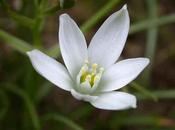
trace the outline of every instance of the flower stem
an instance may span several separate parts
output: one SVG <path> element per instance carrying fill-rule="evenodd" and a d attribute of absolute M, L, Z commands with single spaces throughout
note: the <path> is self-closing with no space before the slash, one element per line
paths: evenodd
<path fill-rule="evenodd" d="M 3 108 L 1 105 L 0 116 L 0 120 L 3 119 L 3 118 L 5 115 L 9 107 L 9 101 L 7 96 L 4 91 L 0 90 L 0 101 L 2 105 L 3 103 Z"/>
<path fill-rule="evenodd" d="M 26 52 L 32 50 L 33 48 L 30 44 L 22 40 L 17 38 L 17 37 L 11 35 L 0 29 L 0 36 L 1 40 L 3 40 L 5 42 L 11 47 L 19 52 L 23 54 L 26 54 Z"/>
<path fill-rule="evenodd" d="M 13 93 L 17 95 L 22 98 L 24 102 L 31 118 L 31 122 L 33 123 L 33 126 L 35 130 L 40 130 L 40 122 L 35 108 L 33 103 L 24 91 L 23 91 L 17 87 L 13 85 L 9 84 L 1 84 L 5 90 Z"/>
<path fill-rule="evenodd" d="M 143 31 L 149 28 L 156 27 L 168 24 L 173 23 L 175 22 L 175 14 L 173 14 L 169 15 L 163 16 L 153 19 L 144 20 L 141 22 L 136 23 L 131 26 L 129 34 L 132 34 L 137 33 L 141 31 Z"/>
<path fill-rule="evenodd" d="M 42 0 L 38 3 L 39 5 L 34 8 L 36 8 L 35 12 L 35 16 L 33 30 L 33 41 L 35 46 L 42 49 L 43 48 L 41 39 L 41 35 L 44 23 L 45 17 L 46 16 L 42 14 L 43 10 L 45 10 L 45 6 L 47 5 L 47 1 L 46 0 Z"/>
<path fill-rule="evenodd" d="M 175 90 L 171 89 L 173 90 L 161 90 L 153 91 L 151 92 L 156 98 L 157 96 L 158 101 L 160 99 L 175 99 Z M 140 93 L 136 93 L 136 96 L 138 96 L 138 99 L 141 100 L 147 100 L 151 99 L 147 96 Z"/>
<path fill-rule="evenodd" d="M 5 0 L 1 0 L 0 3 L 0 5 L 1 3 L 4 10 L 5 10 L 10 17 L 11 18 L 16 22 L 20 24 L 21 25 L 25 26 L 31 29 L 33 27 L 34 21 L 30 18 L 20 14 L 10 8 L 10 7 L 6 2 Z"/>
<path fill-rule="evenodd" d="M 138 84 L 136 82 L 132 82 L 130 85 L 135 89 L 147 97 L 154 100 L 155 101 L 157 101 L 158 100 L 156 96 L 151 92 Z"/>
<path fill-rule="evenodd" d="M 154 60 L 154 57 L 156 49 L 157 37 L 158 31 L 157 27 L 150 27 L 147 33 L 147 42 L 145 56 L 146 57 L 150 59 L 150 63 L 148 67 L 144 72 L 142 76 L 143 80 L 142 81 L 143 84 L 145 84 L 145 86 L 150 86 L 151 82 L 151 78 L 152 68 Z M 157 16 L 157 7 L 156 0 L 147 0 L 148 8 L 149 18 L 151 19 L 155 19 Z"/>
<path fill-rule="evenodd" d="M 52 113 L 54 114 L 50 113 L 48 114 L 46 114 L 43 118 L 43 120 L 44 122 L 49 120 L 53 120 L 57 122 L 61 122 L 65 124 L 71 128 L 75 130 L 82 130 L 84 129 L 69 119 L 64 116 L 61 115 L 57 113 Z"/>
<path fill-rule="evenodd" d="M 120 2 L 122 0 L 110 0 L 110 2 L 108 3 L 101 9 L 95 14 L 89 19 L 91 20 L 89 20 L 82 25 L 81 29 L 83 32 L 87 32 L 101 20 L 101 18 L 102 18 L 110 11 L 116 6 L 116 4 Z"/>

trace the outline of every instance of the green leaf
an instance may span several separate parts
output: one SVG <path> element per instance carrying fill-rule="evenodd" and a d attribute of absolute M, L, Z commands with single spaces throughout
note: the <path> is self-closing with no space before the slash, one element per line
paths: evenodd
<path fill-rule="evenodd" d="M 24 16 L 20 14 L 19 14 L 13 10 L 11 10 L 10 6 L 7 4 L 5 0 L 1 0 L 0 3 L 1 3 L 3 8 L 7 13 L 10 17 L 11 15 L 11 17 L 13 20 L 21 25 L 31 28 L 33 27 L 34 22 L 35 21 L 30 18 L 25 16 Z"/>
<path fill-rule="evenodd" d="M 153 115 L 130 115 L 128 116 L 126 117 L 128 118 L 121 118 L 116 116 L 114 117 L 113 118 L 111 122 L 112 123 L 110 124 L 115 126 L 117 121 L 118 123 L 118 124 L 122 126 L 122 125 L 127 126 L 135 125 L 136 126 L 154 126 L 169 127 L 174 128 L 175 125 L 173 124 L 174 120 L 175 119 L 169 118 Z M 166 123 L 169 122 L 168 121 L 173 123 L 171 124 Z"/>
<path fill-rule="evenodd" d="M 153 95 L 159 99 L 175 99 L 175 90 L 171 89 L 173 90 L 159 90 L 150 92 L 153 94 L 151 95 Z M 140 100 L 146 100 L 151 99 L 149 97 L 140 93 L 135 94 L 137 95 Z"/>
<path fill-rule="evenodd" d="M 36 99 L 38 103 L 45 97 L 49 94 L 49 91 L 50 93 L 52 89 L 53 90 L 52 84 L 53 86 L 53 84 L 47 81 L 39 88 L 39 89 L 36 96 L 37 96 Z"/>
<path fill-rule="evenodd" d="M 60 10 L 60 5 L 58 4 L 54 6 L 49 8 L 44 11 L 43 12 L 44 15 L 51 15 L 55 13 L 59 10 Z"/>
<path fill-rule="evenodd" d="M 31 28 L 33 27 L 34 23 L 34 21 L 30 18 L 19 14 L 13 11 L 9 10 L 8 13 L 11 17 L 11 18 L 21 25 Z"/>
<path fill-rule="evenodd" d="M 44 125 L 46 121 L 51 120 L 58 122 L 60 122 L 66 125 L 72 129 L 77 130 L 82 130 L 84 129 L 77 124 L 71 120 L 66 117 L 61 115 L 57 113 L 48 113 L 50 114 L 45 114 L 47 115 L 43 116 L 42 120 L 43 118 L 43 121 Z"/>
<path fill-rule="evenodd" d="M 26 52 L 31 50 L 34 48 L 26 42 L 11 35 L 0 29 L 0 40 L 2 40 L 11 47 L 16 50 L 24 54 L 26 54 Z"/>
<path fill-rule="evenodd" d="M 26 105 L 26 107 L 31 118 L 31 122 L 33 123 L 33 126 L 35 130 L 40 130 L 40 124 L 39 119 L 37 113 L 37 112 L 33 103 L 25 92 L 14 85 L 13 84 L 9 84 L 5 83 L 6 84 L 0 84 L 1 88 L 14 94 L 18 96 L 23 100 L 25 105 Z"/>
<path fill-rule="evenodd" d="M 154 100 L 155 101 L 159 100 L 158 99 L 156 95 L 155 95 L 151 92 L 138 84 L 134 82 L 133 81 L 130 85 L 139 92 L 143 94 L 145 96 L 149 98 Z"/>
<path fill-rule="evenodd" d="M 150 27 L 147 32 L 147 41 L 145 53 L 145 57 L 149 58 L 150 59 L 150 63 L 147 68 L 142 74 L 142 84 L 144 84 L 146 86 L 150 86 L 151 82 L 151 78 L 152 68 L 153 67 L 155 54 L 157 41 L 158 29 L 157 27 Z M 156 0 L 147 0 L 148 8 L 149 17 L 147 18 L 152 19 L 158 18 L 157 17 L 157 4 Z"/>
<path fill-rule="evenodd" d="M 1 103 L 0 108 L 0 120 L 4 117 L 8 109 L 9 105 L 8 97 L 7 96 L 4 92 L 5 91 L 0 90 L 0 103 L 1 101 L 0 105 Z M 2 105 L 4 106 L 1 106 Z"/>
<path fill-rule="evenodd" d="M 132 25 L 130 29 L 130 32 L 128 33 L 133 34 L 139 32 L 152 27 L 156 27 L 172 23 L 175 23 L 175 14 L 170 14 L 172 15 L 162 16 L 158 18 L 146 20 L 141 21 L 143 22 L 139 22 L 137 23 Z"/>
<path fill-rule="evenodd" d="M 55 58 L 60 56 L 60 49 L 58 44 L 54 44 L 56 45 L 52 45 L 54 46 L 52 47 L 48 50 L 46 51 L 46 55 L 47 54 L 52 57 L 56 57 Z"/>
<path fill-rule="evenodd" d="M 83 32 L 87 32 L 99 22 L 102 18 L 108 14 L 108 12 L 110 12 L 116 5 L 117 4 L 122 0 L 110 0 L 107 4 L 96 13 L 86 22 L 85 22 L 81 28 L 81 29 Z"/>

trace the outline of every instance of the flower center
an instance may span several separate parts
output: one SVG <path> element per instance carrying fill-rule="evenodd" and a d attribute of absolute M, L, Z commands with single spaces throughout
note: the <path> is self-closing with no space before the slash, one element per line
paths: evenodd
<path fill-rule="evenodd" d="M 102 74 L 104 70 L 103 68 L 98 66 L 98 64 L 94 63 L 95 64 L 91 64 L 86 60 L 79 73 L 77 77 L 78 83 L 82 84 L 83 83 L 88 82 L 90 85 L 92 87 L 96 85 L 97 85 L 101 78 Z"/>

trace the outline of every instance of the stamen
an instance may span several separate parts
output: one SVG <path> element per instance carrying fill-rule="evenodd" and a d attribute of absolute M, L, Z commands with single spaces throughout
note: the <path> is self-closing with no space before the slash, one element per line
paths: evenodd
<path fill-rule="evenodd" d="M 97 63 L 95 63 L 91 65 L 89 65 L 89 61 L 87 60 L 85 60 L 85 63 L 82 67 L 79 74 L 80 75 L 79 79 L 80 83 L 79 81 L 80 84 L 86 81 L 87 83 L 88 81 L 91 86 L 92 87 L 97 84 L 98 84 L 99 81 L 104 70 L 104 68 L 100 67 L 99 68 Z"/>
<path fill-rule="evenodd" d="M 86 81 L 90 82 L 91 80 L 91 75 L 89 73 L 86 77 Z"/>
<path fill-rule="evenodd" d="M 95 82 L 101 78 L 97 75 L 94 77 L 94 82 Z"/>
<path fill-rule="evenodd" d="M 86 58 L 85 63 L 85 64 L 89 64 L 89 62 Z"/>
<path fill-rule="evenodd" d="M 96 70 L 98 66 L 99 65 L 95 63 L 92 65 L 92 69 L 95 70 Z"/>
<path fill-rule="evenodd" d="M 84 66 L 81 68 L 81 70 L 82 74 L 86 72 L 86 70 Z"/>
<path fill-rule="evenodd" d="M 100 71 L 101 73 L 105 70 L 104 69 L 103 67 L 100 67 Z"/>

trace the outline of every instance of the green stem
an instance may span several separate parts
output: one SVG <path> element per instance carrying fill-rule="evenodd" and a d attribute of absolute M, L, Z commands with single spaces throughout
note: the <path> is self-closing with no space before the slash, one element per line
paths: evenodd
<path fill-rule="evenodd" d="M 1 108 L 0 115 L 0 120 L 4 117 L 8 109 L 9 105 L 8 97 L 7 96 L 4 92 L 0 90 L 0 96 L 1 104 L 3 104 L 3 108 Z"/>
<path fill-rule="evenodd" d="M 135 82 L 130 83 L 131 86 L 138 91 L 148 98 L 153 99 L 155 101 L 159 100 L 158 99 L 157 96 L 153 94 L 153 93 L 141 86 Z"/>
<path fill-rule="evenodd" d="M 83 128 L 76 124 L 72 121 L 64 116 L 61 115 L 56 113 L 52 113 L 54 114 L 48 114 L 43 117 L 43 120 L 44 122 L 49 120 L 53 120 L 57 122 L 61 122 L 65 124 L 71 128 L 75 130 L 83 130 Z"/>
<path fill-rule="evenodd" d="M 25 92 L 20 89 L 17 87 L 13 85 L 9 84 L 1 84 L 1 87 L 2 85 L 4 89 L 17 95 L 23 99 L 27 109 L 28 109 L 29 115 L 31 116 L 31 120 L 33 124 L 34 129 L 36 130 L 40 130 L 40 124 L 39 119 L 37 115 L 36 109 L 35 109 L 34 105 Z"/>
<path fill-rule="evenodd" d="M 21 25 L 31 28 L 33 27 L 34 21 L 32 19 L 22 15 L 16 13 L 16 12 L 9 10 L 8 9 L 8 13 L 11 17 L 13 19 Z"/>
<path fill-rule="evenodd" d="M 0 29 L 0 39 L 7 43 L 9 46 L 18 51 L 22 53 L 22 54 L 26 54 L 26 52 L 32 50 L 33 48 L 31 45 L 24 41 L 15 37 L 16 36 L 13 36 Z"/>
<path fill-rule="evenodd" d="M 79 107 L 71 113 L 70 112 L 70 117 L 73 117 L 71 118 L 75 117 L 76 117 L 76 118 L 81 120 L 82 119 L 87 119 L 89 115 L 90 115 L 94 108 L 89 104 L 87 104 Z"/>
<path fill-rule="evenodd" d="M 44 23 L 45 15 L 42 14 L 43 10 L 45 10 L 46 4 L 47 6 L 47 1 L 45 0 L 41 0 L 39 4 L 38 2 L 39 6 L 37 6 L 35 12 L 36 12 L 34 21 L 33 32 L 33 41 L 35 46 L 42 49 L 43 48 L 42 45 L 41 35 Z"/>
<path fill-rule="evenodd" d="M 37 92 L 36 97 L 37 95 L 36 99 L 37 104 L 38 103 L 51 92 L 52 89 L 53 91 L 53 84 L 47 81 L 46 80 L 42 86 L 41 84 L 41 86 Z"/>
<path fill-rule="evenodd" d="M 89 20 L 83 24 L 83 27 L 82 25 L 81 29 L 83 32 L 87 32 L 101 20 L 101 18 L 102 18 L 116 6 L 116 4 L 120 2 L 122 0 L 110 0 L 110 2 L 109 2 L 101 9 L 94 15 L 89 19 L 91 20 Z"/>
<path fill-rule="evenodd" d="M 175 14 L 170 14 L 172 15 L 162 16 L 158 18 L 146 20 L 141 21 L 143 22 L 139 22 L 137 23 L 132 25 L 130 29 L 130 32 L 128 33 L 132 34 L 145 30 L 149 28 L 156 27 L 168 24 L 173 23 L 175 22 Z"/>
<path fill-rule="evenodd" d="M 60 11 L 60 5 L 58 4 L 54 6 L 47 9 L 43 12 L 43 15 L 47 15 L 47 16 L 57 12 L 59 9 Z"/>
<path fill-rule="evenodd" d="M 37 48 L 41 48 L 42 49 L 41 33 L 41 28 L 43 20 L 44 19 L 39 16 L 36 16 L 35 21 L 33 28 L 33 43 Z"/>
<path fill-rule="evenodd" d="M 145 56 L 146 57 L 150 59 L 150 63 L 148 67 L 144 72 L 142 76 L 143 80 L 142 81 L 143 84 L 145 84 L 145 86 L 150 86 L 151 82 L 151 76 L 152 68 L 154 60 L 155 50 L 156 52 L 156 47 L 157 39 L 158 31 L 157 27 L 151 27 L 148 29 L 147 36 L 147 43 L 146 47 Z M 156 0 L 147 0 L 148 7 L 149 19 L 156 19 L 157 15 L 157 5 Z"/>
<path fill-rule="evenodd" d="M 3 0 L 1 0 L 0 3 L 2 4 L 3 8 L 7 13 L 7 14 L 12 17 L 9 17 L 13 19 L 13 20 L 21 25 L 31 28 L 33 27 L 34 21 L 30 18 L 27 17 L 20 14 L 19 14 L 13 10 L 11 10 L 10 6 Z"/>
<path fill-rule="evenodd" d="M 34 4 L 36 8 L 39 6 L 39 0 L 34 0 Z"/>
<path fill-rule="evenodd" d="M 175 99 L 175 90 L 171 89 L 173 90 L 162 90 L 152 91 L 151 93 L 158 99 Z M 137 95 L 139 100 L 146 100 L 150 99 L 148 96 L 138 93 L 135 94 Z"/>
<path fill-rule="evenodd" d="M 168 127 L 172 127 L 172 129 L 173 129 L 175 125 L 173 123 L 171 124 L 166 123 L 166 121 L 174 122 L 174 119 L 170 118 L 166 118 L 157 116 L 149 115 L 135 115 L 133 116 L 129 116 L 126 118 L 121 119 L 120 125 L 137 125 L 152 126 L 157 126 Z"/>
<path fill-rule="evenodd" d="M 58 44 L 56 44 L 52 46 L 46 53 L 50 56 L 55 57 L 55 58 L 60 56 L 60 49 Z"/>

